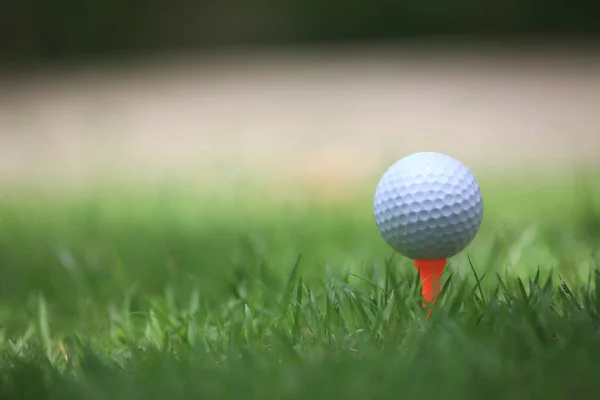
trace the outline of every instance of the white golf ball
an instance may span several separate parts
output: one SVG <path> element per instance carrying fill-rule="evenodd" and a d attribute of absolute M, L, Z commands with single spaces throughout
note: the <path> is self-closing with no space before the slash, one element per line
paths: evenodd
<path fill-rule="evenodd" d="M 422 260 L 445 259 L 458 253 L 466 247 L 474 238 L 482 221 L 483 213 L 483 201 L 480 188 L 472 173 L 460 162 L 444 154 L 433 152 L 420 152 L 404 157 L 392 165 L 383 175 L 377 187 L 374 200 L 374 214 L 376 223 L 383 238 L 397 252 L 414 260 Z"/>

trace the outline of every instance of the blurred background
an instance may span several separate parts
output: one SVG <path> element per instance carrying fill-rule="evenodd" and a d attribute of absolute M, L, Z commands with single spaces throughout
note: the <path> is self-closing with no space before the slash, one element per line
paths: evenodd
<path fill-rule="evenodd" d="M 161 180 L 171 176 L 216 179 L 251 173 L 252 177 L 294 188 L 300 183 L 328 193 L 356 186 L 378 174 L 396 159 L 412 151 L 435 150 L 451 154 L 478 171 L 503 174 L 509 171 L 561 171 L 594 165 L 600 146 L 600 60 L 597 50 L 599 6 L 597 2 L 474 0 L 437 1 L 292 1 L 276 2 L 230 0 L 121 2 L 112 0 L 61 1 L 12 1 L 0 12 L 0 181 L 7 185 L 35 184 L 52 187 L 93 182 L 110 176 L 122 179 Z"/>

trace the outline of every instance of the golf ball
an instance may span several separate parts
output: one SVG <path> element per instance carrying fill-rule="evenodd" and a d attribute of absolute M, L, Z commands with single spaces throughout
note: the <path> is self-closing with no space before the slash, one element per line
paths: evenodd
<path fill-rule="evenodd" d="M 483 201 L 480 188 L 472 173 L 460 162 L 444 154 L 433 152 L 421 152 L 409 155 L 397 161 L 383 175 L 376 189 L 374 200 L 374 217 L 380 233 L 387 243 L 397 252 L 414 260 L 422 260 L 445 259 L 458 253 L 466 247 L 474 238 L 482 221 L 483 213 Z"/>

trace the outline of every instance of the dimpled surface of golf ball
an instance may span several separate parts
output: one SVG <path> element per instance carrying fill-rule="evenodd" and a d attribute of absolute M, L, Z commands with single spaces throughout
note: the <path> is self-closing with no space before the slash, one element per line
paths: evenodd
<path fill-rule="evenodd" d="M 483 213 L 483 201 L 479 185 L 470 171 L 460 162 L 444 154 L 432 152 L 422 152 L 409 155 L 397 161 L 383 175 L 377 187 L 374 200 L 374 214 L 376 223 L 383 238 L 397 252 L 414 260 L 445 259 L 458 253 L 466 247 L 474 238 L 482 221 Z"/>

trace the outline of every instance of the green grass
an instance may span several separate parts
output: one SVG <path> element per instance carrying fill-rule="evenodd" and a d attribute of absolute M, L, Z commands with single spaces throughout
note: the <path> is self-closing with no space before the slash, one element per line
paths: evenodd
<path fill-rule="evenodd" d="M 325 205 L 302 196 L 272 199 L 257 188 L 228 192 L 192 190 L 189 185 L 145 188 L 108 187 L 66 195 L 6 190 L 0 202 L 0 399 L 115 399 L 213 398 L 256 399 L 344 398 L 545 399 L 596 398 L 600 388 L 600 274 L 596 268 L 600 238 L 600 183 L 593 179 L 565 177 L 558 180 L 484 181 L 485 219 L 477 238 L 464 253 L 452 259 L 445 275 L 443 296 L 428 321 L 420 302 L 416 271 L 409 261 L 393 254 L 377 233 L 372 217 L 371 190 Z"/>

